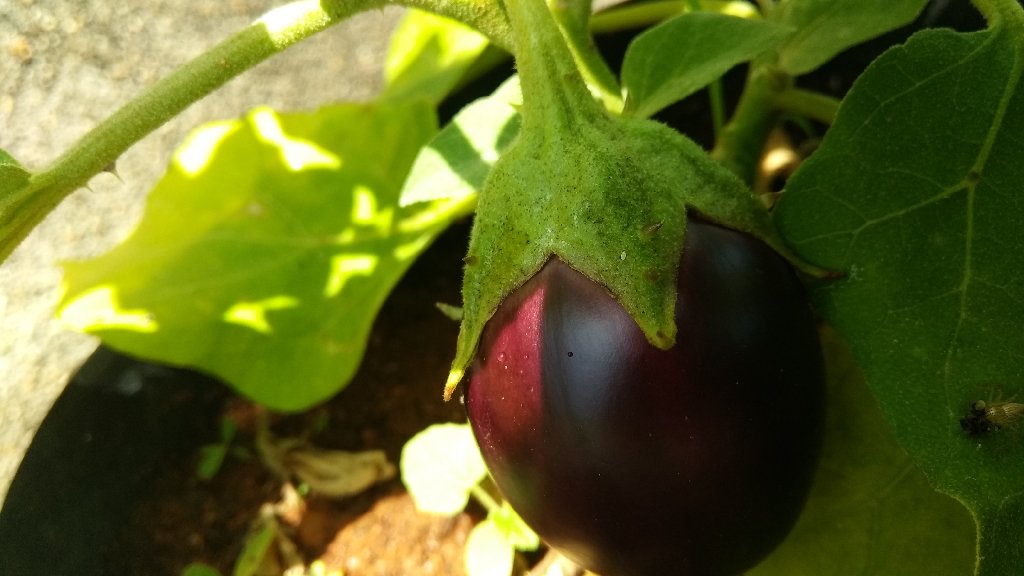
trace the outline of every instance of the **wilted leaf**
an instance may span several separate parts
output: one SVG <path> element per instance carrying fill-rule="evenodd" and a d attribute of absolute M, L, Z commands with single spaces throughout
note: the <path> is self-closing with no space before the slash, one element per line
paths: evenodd
<path fill-rule="evenodd" d="M 1024 89 L 1020 86 L 1024 59 L 1024 34 L 1008 26 L 967 34 L 938 29 L 917 34 L 904 46 L 892 49 L 873 63 L 851 89 L 822 145 L 790 181 L 776 214 L 782 231 L 803 256 L 820 265 L 846 271 L 845 279 L 818 289 L 814 295 L 818 308 L 847 339 L 898 439 L 937 488 L 959 499 L 972 510 L 979 527 L 979 575 L 1019 575 L 1024 557 L 1024 441 L 1011 430 L 990 431 L 977 436 L 966 435 L 959 423 L 975 400 L 1024 393 L 1024 249 L 1022 189 L 1024 185 Z"/>

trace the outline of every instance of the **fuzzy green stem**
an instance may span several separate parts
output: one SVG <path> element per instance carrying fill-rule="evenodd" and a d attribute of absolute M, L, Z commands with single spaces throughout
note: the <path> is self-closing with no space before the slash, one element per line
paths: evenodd
<path fill-rule="evenodd" d="M 662 0 L 651 2 L 645 2 L 617 7 L 594 14 L 591 19 L 590 29 L 592 33 L 598 34 L 638 28 L 645 28 L 678 15 L 692 11 L 691 0 Z M 712 0 L 701 0 L 699 4 L 702 11 L 726 14 L 752 18 L 758 17 L 756 9 L 747 2 Z"/>
<path fill-rule="evenodd" d="M 552 0 L 550 10 L 561 30 L 570 50 L 575 58 L 586 81 L 597 90 L 606 107 L 619 113 L 623 106 L 621 88 L 615 75 L 598 51 L 590 30 L 591 2 L 584 0 Z"/>
<path fill-rule="evenodd" d="M 507 0 L 506 7 L 516 47 L 515 54 L 523 98 L 522 133 L 571 133 L 579 115 L 589 116 L 604 113 L 592 97 L 560 30 L 543 0 Z"/>
<path fill-rule="evenodd" d="M 128 103 L 84 136 L 47 168 L 31 176 L 26 186 L 0 198 L 0 262 L 6 259 L 35 226 L 66 197 L 99 172 L 112 169 L 117 159 L 132 145 L 194 103 L 241 73 L 277 53 L 359 12 L 393 3 L 416 7 L 461 20 L 478 28 L 496 44 L 507 49 L 511 47 L 511 40 L 505 16 L 497 0 L 470 3 L 453 0 L 300 0 L 270 11 L 251 25 L 183 66 Z"/>
<path fill-rule="evenodd" d="M 815 120 L 830 125 L 834 120 L 841 102 L 833 97 L 818 92 L 802 89 L 792 88 L 775 94 L 773 104 L 780 110 Z"/>
<path fill-rule="evenodd" d="M 1022 7 L 1018 0 L 971 0 L 975 6 L 983 15 L 988 23 L 989 27 L 996 27 L 1006 23 L 1018 32 L 1024 33 L 1024 7 Z"/>
<path fill-rule="evenodd" d="M 383 0 L 344 0 L 330 1 L 302 0 L 272 10 L 248 27 L 180 68 L 128 103 L 84 136 L 47 168 L 31 177 L 26 187 L 0 200 L 0 262 L 4 259 L 51 210 L 70 193 L 87 183 L 92 176 L 113 166 L 119 156 L 132 145 L 195 102 L 247 69 L 301 40 L 327 28 L 356 12 L 383 5 Z"/>

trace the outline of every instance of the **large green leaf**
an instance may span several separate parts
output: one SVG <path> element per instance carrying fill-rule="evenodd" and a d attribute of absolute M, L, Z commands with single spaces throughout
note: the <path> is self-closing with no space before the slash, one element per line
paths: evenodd
<path fill-rule="evenodd" d="M 483 52 L 489 44 L 485 36 L 466 25 L 448 18 L 412 8 L 405 16 L 392 35 L 391 46 L 385 62 L 385 73 L 386 85 L 383 98 L 390 100 L 408 100 L 421 99 L 437 105 L 455 88 L 472 64 Z"/>
<path fill-rule="evenodd" d="M 347 383 L 357 367 L 374 317 L 392 287 L 416 256 L 451 220 L 465 213 L 465 204 L 453 199 L 398 208 L 399 189 L 420 146 L 436 132 L 436 121 L 428 105 L 387 106 L 370 104 L 330 106 L 309 114 L 277 114 L 267 109 L 256 110 L 243 119 L 212 124 L 198 130 L 177 153 L 170 169 L 152 192 L 141 225 L 127 241 L 99 259 L 66 264 L 66 288 L 59 315 L 75 328 L 100 335 L 105 342 L 124 351 L 173 364 L 195 366 L 224 378 L 241 392 L 278 410 L 300 410 L 332 395 Z"/>
<path fill-rule="evenodd" d="M 905 576 L 909 575 L 962 576 L 970 573 L 975 563 L 974 526 L 968 511 L 954 500 L 935 491 L 898 443 L 859 371 L 846 344 L 830 328 L 823 331 L 824 350 L 827 358 L 828 394 L 826 426 L 821 459 L 812 491 L 801 517 L 786 541 L 748 576 L 788 576 L 809 574 L 835 576 Z"/>
<path fill-rule="evenodd" d="M 782 42 L 793 30 L 771 22 L 747 19 L 710 12 L 694 12 L 680 15 L 644 32 L 633 41 L 626 52 L 622 70 L 622 80 L 627 93 L 625 113 L 633 116 L 648 117 L 665 107 L 688 96 L 712 82 L 735 65 L 752 59 Z"/>
<path fill-rule="evenodd" d="M 910 22 L 926 4 L 928 0 L 785 0 L 770 12 L 770 18 L 777 22 L 794 27 L 797 31 L 779 50 L 778 64 L 781 69 L 795 75 L 806 73 L 825 63 L 841 51 Z"/>
<path fill-rule="evenodd" d="M 1024 562 L 1024 442 L 1014 430 L 993 430 L 970 437 L 958 423 L 975 400 L 1024 394 L 1024 212 L 1024 87 L 1020 86 L 1024 59 L 1023 15 L 1015 24 L 967 34 L 943 30 L 924 31 L 878 58 L 854 85 L 818 152 L 794 175 L 777 210 L 777 220 L 785 236 L 801 254 L 820 265 L 846 271 L 846 278 L 814 292 L 818 307 L 848 339 L 869 383 L 899 440 L 937 488 L 958 498 L 973 511 L 979 527 L 979 574 L 1019 574 Z"/>

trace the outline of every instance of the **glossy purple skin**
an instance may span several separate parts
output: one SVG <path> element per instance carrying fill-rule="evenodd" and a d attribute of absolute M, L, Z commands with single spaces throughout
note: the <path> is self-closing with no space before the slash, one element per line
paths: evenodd
<path fill-rule="evenodd" d="M 655 349 L 608 291 L 555 258 L 504 302 L 485 328 L 465 396 L 468 415 L 485 460 L 501 492 L 543 539 L 579 564 L 604 576 L 734 575 L 752 567 L 779 544 L 794 524 L 810 487 L 819 449 L 824 407 L 824 375 L 816 327 L 802 286 L 787 262 L 762 243 L 744 234 L 690 219 L 681 267 L 677 307 L 678 343 L 668 351 Z"/>

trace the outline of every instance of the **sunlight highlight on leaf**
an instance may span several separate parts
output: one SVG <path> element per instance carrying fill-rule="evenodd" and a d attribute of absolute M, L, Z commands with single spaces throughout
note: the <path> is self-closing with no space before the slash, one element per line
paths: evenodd
<path fill-rule="evenodd" d="M 432 236 L 425 234 L 409 242 L 396 246 L 392 252 L 393 256 L 400 261 L 406 261 L 418 255 L 432 240 Z"/>
<path fill-rule="evenodd" d="M 412 8 L 406 15 L 392 36 L 392 41 L 385 64 L 385 88 L 383 98 L 393 100 L 425 99 L 433 103 L 438 103 L 452 91 L 472 64 L 489 44 L 486 38 L 476 30 L 460 22 L 441 16 Z"/>
<path fill-rule="evenodd" d="M 99 335 L 106 344 L 125 352 L 166 363 L 196 367 L 225 380 L 245 395 L 278 411 L 301 410 L 325 399 L 347 385 L 359 366 L 375 316 L 391 290 L 419 252 L 455 219 L 468 214 L 469 204 L 447 199 L 399 209 L 399 191 L 418 150 L 438 130 L 433 109 L 427 104 L 390 105 L 379 103 L 330 105 L 311 113 L 281 114 L 262 108 L 242 118 L 201 129 L 150 194 L 139 228 L 123 243 L 98 259 L 65 264 L 67 289 L 58 314 L 76 319 L 75 328 Z M 118 298 L 89 296 L 98 287 L 111 287 Z"/>
<path fill-rule="evenodd" d="M 372 274 L 379 260 L 376 255 L 356 255 L 349 253 L 342 253 L 331 258 L 330 271 L 324 291 L 324 297 L 334 297 L 341 293 L 346 283 L 355 276 L 368 276 Z"/>
<path fill-rule="evenodd" d="M 227 322 L 247 327 L 264 334 L 272 334 L 272 328 L 266 317 L 268 311 L 280 310 L 297 307 L 300 303 L 293 297 L 280 295 L 258 301 L 248 302 L 238 302 L 225 312 L 223 318 Z"/>
<path fill-rule="evenodd" d="M 119 329 L 142 333 L 154 333 L 160 328 L 152 314 L 144 309 L 128 309 L 122 308 L 117 295 L 117 289 L 110 285 L 101 285 L 78 295 L 70 305 L 64 307 L 61 312 L 61 320 L 73 329 L 83 330 L 87 327 L 101 327 L 105 329 Z"/>
<path fill-rule="evenodd" d="M 252 113 L 251 118 L 258 135 L 263 141 L 278 146 L 285 164 L 293 171 L 299 171 L 311 168 L 322 168 L 337 169 L 342 166 L 341 158 L 309 141 L 291 137 L 285 134 L 274 112 L 269 109 L 257 109 Z"/>
<path fill-rule="evenodd" d="M 235 121 L 223 121 L 209 124 L 193 132 L 174 156 L 174 162 L 186 175 L 195 176 L 205 168 L 221 142 L 230 134 L 239 128 Z"/>
<path fill-rule="evenodd" d="M 353 189 L 353 207 L 351 219 L 354 224 L 376 227 L 381 233 L 386 233 L 393 221 L 394 211 L 392 207 L 380 209 L 374 191 L 366 186 L 358 185 Z"/>

